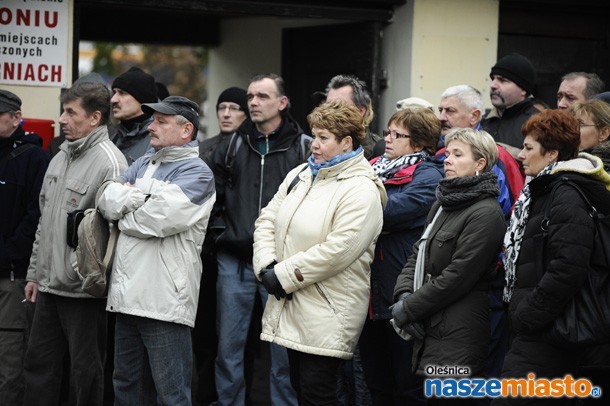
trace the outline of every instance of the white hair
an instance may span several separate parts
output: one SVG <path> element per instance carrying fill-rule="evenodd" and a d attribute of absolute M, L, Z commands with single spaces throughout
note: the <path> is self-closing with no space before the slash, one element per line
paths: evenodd
<path fill-rule="evenodd" d="M 442 94 L 441 99 L 450 97 L 456 97 L 459 101 L 462 104 L 468 109 L 472 111 L 476 109 L 480 111 L 482 116 L 485 111 L 484 107 L 483 98 L 481 92 L 475 88 L 469 85 L 458 85 L 447 88 Z"/>

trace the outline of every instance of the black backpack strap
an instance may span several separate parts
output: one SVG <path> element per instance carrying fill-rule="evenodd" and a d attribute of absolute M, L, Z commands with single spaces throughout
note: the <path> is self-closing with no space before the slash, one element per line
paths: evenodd
<path fill-rule="evenodd" d="M 239 135 L 235 132 L 230 136 L 229 143 L 225 156 L 225 166 L 227 173 L 227 186 L 231 188 L 233 185 L 233 165 L 237 152 L 243 141 Z"/>
<path fill-rule="evenodd" d="M 542 258 L 546 258 L 545 246 L 548 235 L 548 229 L 550 221 L 552 201 L 553 201 L 556 191 L 563 185 L 567 185 L 573 188 L 581 197 L 587 206 L 587 209 L 590 216 L 597 222 L 598 215 L 597 210 L 591 203 L 589 199 L 579 185 L 565 177 L 561 177 L 559 182 L 556 183 L 552 188 L 549 194 L 549 198 L 545 204 L 544 211 L 544 216 L 540 225 L 542 232 L 543 239 Z M 542 270 L 538 268 L 538 278 L 542 278 Z"/>
<path fill-rule="evenodd" d="M 35 145 L 31 144 L 23 144 L 13 150 L 8 154 L 3 157 L 0 161 L 0 164 L 4 164 L 4 163 L 17 157 L 23 153 L 30 149 L 35 148 Z"/>
<path fill-rule="evenodd" d="M 308 168 L 308 165 L 305 165 L 292 180 L 287 189 L 286 195 L 288 195 L 300 180 L 299 175 L 303 172 Z"/>
<path fill-rule="evenodd" d="M 556 183 L 551 190 L 549 198 L 545 205 L 544 217 L 541 223 L 541 228 L 543 232 L 544 238 L 546 238 L 548 231 L 548 227 L 550 220 L 551 204 L 553 200 L 555 194 L 558 188 L 563 185 L 567 185 L 573 188 L 581 197 L 587 206 L 589 214 L 593 219 L 597 218 L 597 209 L 593 206 L 588 198 L 584 192 L 579 185 L 565 177 L 561 177 L 559 182 Z"/>

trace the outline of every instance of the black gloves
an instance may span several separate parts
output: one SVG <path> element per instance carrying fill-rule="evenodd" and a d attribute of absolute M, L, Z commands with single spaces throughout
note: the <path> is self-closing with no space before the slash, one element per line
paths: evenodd
<path fill-rule="evenodd" d="M 425 336 L 425 332 L 423 324 L 419 322 L 409 322 L 406 310 L 407 308 L 406 300 L 411 293 L 405 293 L 400 296 L 398 301 L 390 307 L 392 314 L 394 325 L 408 334 L 412 337 L 418 340 L 423 340 Z"/>
<path fill-rule="evenodd" d="M 405 325 L 408 323 L 408 319 L 406 311 L 406 298 L 411 294 L 407 293 L 403 293 L 400 297 L 398 301 L 390 307 L 392 313 L 392 317 L 394 320 L 394 324 L 399 328 L 404 329 Z"/>
<path fill-rule="evenodd" d="M 276 263 L 274 261 L 273 263 L 264 268 L 260 272 L 261 281 L 267 291 L 270 295 L 274 295 L 277 300 L 287 297 L 287 294 L 283 288 L 277 277 L 275 273 L 274 267 Z"/>

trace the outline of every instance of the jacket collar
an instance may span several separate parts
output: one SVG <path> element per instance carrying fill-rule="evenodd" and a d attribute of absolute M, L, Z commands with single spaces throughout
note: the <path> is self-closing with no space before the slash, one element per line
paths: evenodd
<path fill-rule="evenodd" d="M 108 134 L 108 130 L 106 125 L 100 125 L 92 131 L 86 136 L 80 139 L 73 141 L 67 141 L 61 144 L 60 149 L 67 153 L 70 157 L 77 157 L 97 144 L 109 139 Z"/>
<path fill-rule="evenodd" d="M 181 146 L 171 146 L 163 148 L 157 151 L 152 151 L 149 156 L 151 161 L 166 162 L 170 162 L 179 161 L 184 159 L 188 159 L 199 156 L 198 142 L 195 140 Z"/>
<path fill-rule="evenodd" d="M 526 99 L 504 110 L 501 115 L 496 107 L 495 107 L 490 111 L 486 118 L 509 118 L 514 117 L 520 115 L 524 111 L 534 105 L 530 98 L 526 98 Z"/>
<path fill-rule="evenodd" d="M 293 143 L 295 138 L 299 137 L 303 132 L 298 124 L 289 113 L 282 113 L 282 123 L 273 134 L 277 137 L 271 151 L 288 149 Z M 248 143 L 252 149 L 258 151 L 258 148 L 255 147 L 256 143 L 256 134 L 258 134 L 255 125 L 248 117 L 242 124 L 237 131 Z"/>
<path fill-rule="evenodd" d="M 387 202 L 387 194 L 384 186 L 377 175 L 373 171 L 370 164 L 364 157 L 364 151 L 363 151 L 353 157 L 331 167 L 320 169 L 316 178 L 320 180 L 335 177 L 339 180 L 351 178 L 352 177 L 361 176 L 372 180 L 379 191 L 382 205 L 384 209 Z M 307 176 L 312 177 L 311 171 L 306 171 Z"/>
<path fill-rule="evenodd" d="M 602 160 L 598 157 L 584 152 L 580 152 L 577 158 L 565 161 L 558 162 L 551 174 L 559 174 L 562 172 L 573 172 L 588 176 L 594 179 L 601 181 L 608 190 L 610 190 L 610 176 L 604 169 Z"/>

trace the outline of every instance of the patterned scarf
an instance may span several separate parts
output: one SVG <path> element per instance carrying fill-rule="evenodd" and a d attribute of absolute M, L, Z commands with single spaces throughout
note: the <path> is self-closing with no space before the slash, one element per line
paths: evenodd
<path fill-rule="evenodd" d="M 322 162 L 316 165 L 313 154 L 308 158 L 308 164 L 311 170 L 313 177 L 315 178 L 320 170 L 326 168 L 336 165 L 357 155 L 363 151 L 362 145 L 355 150 L 344 154 L 337 155 L 328 161 Z"/>
<path fill-rule="evenodd" d="M 426 159 L 430 155 L 423 151 L 421 151 L 416 153 L 407 155 L 403 155 L 394 159 L 390 159 L 386 158 L 385 154 L 380 156 L 374 164 L 373 162 L 372 168 L 375 173 L 383 183 L 394 177 L 396 173 L 403 169 L 415 164 Z"/>
<path fill-rule="evenodd" d="M 506 303 L 510 302 L 516 281 L 516 266 L 518 259 L 524 232 L 529 218 L 531 199 L 530 183 L 527 183 L 522 190 L 518 199 L 514 206 L 513 212 L 511 216 L 509 226 L 504 238 L 504 251 L 503 262 L 505 270 L 505 275 L 506 285 L 504 288 L 503 299 Z M 558 163 L 554 162 L 544 168 L 534 179 L 550 174 Z"/>

